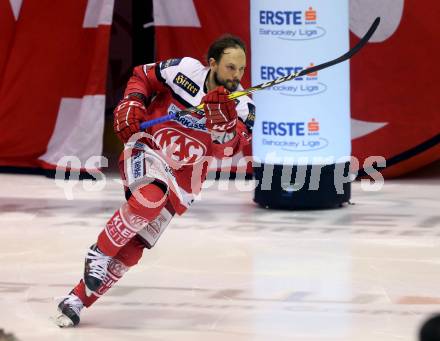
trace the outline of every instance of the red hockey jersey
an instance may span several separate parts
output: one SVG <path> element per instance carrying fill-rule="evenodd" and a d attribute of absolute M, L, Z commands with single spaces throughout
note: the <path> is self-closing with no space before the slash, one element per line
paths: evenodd
<path fill-rule="evenodd" d="M 172 162 L 167 163 L 172 168 L 172 172 L 177 188 L 177 199 L 173 194 L 170 198 L 178 214 L 183 213 L 199 192 L 202 184 L 205 179 L 209 163 L 213 157 L 219 158 L 230 157 L 242 150 L 244 146 L 250 142 L 250 137 L 255 116 L 255 107 L 252 100 L 246 95 L 236 99 L 236 107 L 239 119 L 237 125 L 237 135 L 231 140 L 222 144 L 214 143 L 211 134 L 205 126 L 206 119 L 203 112 L 192 113 L 161 124 L 150 127 L 146 132 L 152 136 L 161 149 L 165 150 Z M 147 112 L 146 121 L 199 104 L 207 92 L 205 84 L 210 68 L 202 65 L 197 59 L 187 57 L 180 59 L 172 59 L 153 64 L 148 64 L 135 67 L 133 74 L 129 81 L 125 92 L 125 96 L 131 93 L 142 93 L 147 99 Z"/>

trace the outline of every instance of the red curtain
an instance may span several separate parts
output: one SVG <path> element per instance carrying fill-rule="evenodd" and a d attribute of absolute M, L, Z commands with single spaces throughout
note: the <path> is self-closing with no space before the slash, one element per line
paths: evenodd
<path fill-rule="evenodd" d="M 1 31 L 0 50 L 0 166 L 36 167 L 53 168 L 62 156 L 71 155 L 79 159 L 82 167 L 90 156 L 102 154 L 102 139 L 105 104 L 105 87 L 110 29 L 113 7 L 113 0 L 78 0 L 72 1 L 28 0 L 18 1 L 0 0 L 0 27 Z"/>

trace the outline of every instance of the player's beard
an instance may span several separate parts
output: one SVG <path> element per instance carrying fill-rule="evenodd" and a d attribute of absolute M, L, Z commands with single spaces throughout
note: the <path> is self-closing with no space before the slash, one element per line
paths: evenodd
<path fill-rule="evenodd" d="M 238 79 L 232 80 L 223 80 L 219 78 L 217 72 L 214 71 L 213 76 L 214 76 L 214 80 L 217 86 L 224 86 L 228 91 L 233 92 L 237 90 L 239 84 L 239 80 Z"/>

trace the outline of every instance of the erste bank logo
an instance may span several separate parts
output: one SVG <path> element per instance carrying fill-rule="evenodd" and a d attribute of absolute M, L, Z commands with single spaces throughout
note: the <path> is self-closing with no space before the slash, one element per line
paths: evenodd
<path fill-rule="evenodd" d="M 311 96 L 321 94 L 327 90 L 327 85 L 319 81 L 318 71 L 315 71 L 304 76 L 295 78 L 291 81 L 275 85 L 264 89 L 266 91 L 270 91 L 278 93 L 285 96 Z M 263 82 L 268 82 L 278 78 L 287 76 L 291 74 L 300 72 L 305 69 L 313 67 L 315 63 L 310 63 L 308 67 L 296 66 L 284 66 L 264 65 L 260 66 L 260 77 Z"/>
<path fill-rule="evenodd" d="M 308 40 L 320 38 L 326 34 L 325 28 L 319 26 L 317 10 L 310 6 L 304 10 L 280 10 L 276 11 L 270 10 L 260 10 L 258 14 L 258 21 L 259 25 L 258 32 L 259 36 L 267 36 L 285 40 Z"/>
<path fill-rule="evenodd" d="M 308 122 L 301 121 L 295 122 L 284 122 L 262 121 L 262 144 L 266 146 L 279 147 L 284 151 L 302 152 L 318 150 L 326 148 L 329 144 L 328 139 L 321 136 L 319 121 L 312 117 Z"/>

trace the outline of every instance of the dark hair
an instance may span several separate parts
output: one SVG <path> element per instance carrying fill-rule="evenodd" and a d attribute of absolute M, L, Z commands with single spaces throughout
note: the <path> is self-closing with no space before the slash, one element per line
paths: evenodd
<path fill-rule="evenodd" d="M 209 58 L 214 58 L 218 62 L 219 62 L 223 53 L 225 49 L 233 47 L 234 48 L 241 48 L 246 54 L 246 47 L 244 42 L 238 37 L 230 34 L 226 34 L 221 36 L 213 42 L 210 46 L 208 50 L 207 57 L 207 61 L 209 65 Z"/>

